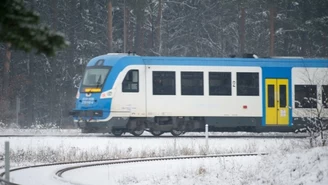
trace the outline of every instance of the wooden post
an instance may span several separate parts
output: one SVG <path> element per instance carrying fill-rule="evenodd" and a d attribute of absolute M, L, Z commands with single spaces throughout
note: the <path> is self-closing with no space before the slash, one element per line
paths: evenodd
<path fill-rule="evenodd" d="M 10 181 L 10 152 L 9 143 L 7 140 L 5 143 L 5 180 Z"/>

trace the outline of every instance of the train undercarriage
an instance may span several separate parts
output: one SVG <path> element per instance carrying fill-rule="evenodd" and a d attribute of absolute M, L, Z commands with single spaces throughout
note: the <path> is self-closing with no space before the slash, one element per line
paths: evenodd
<path fill-rule="evenodd" d="M 187 132 L 200 132 L 205 131 L 205 125 L 208 124 L 209 126 L 209 131 L 234 132 L 238 131 L 257 132 L 259 131 L 259 123 L 258 119 L 250 118 L 230 120 L 226 120 L 229 124 L 220 123 L 211 121 L 204 117 L 158 117 L 150 118 L 134 117 L 126 118 L 126 121 L 119 124 L 115 124 L 109 127 L 103 126 L 95 125 L 95 123 L 84 123 L 84 125 L 77 125 L 82 129 L 82 133 L 110 133 L 116 136 L 120 136 L 125 133 L 130 133 L 135 136 L 140 136 L 146 131 L 150 132 L 154 136 L 160 136 L 165 133 L 172 133 L 170 134 L 177 137 Z M 245 123 L 250 122 L 247 124 Z"/>
<path fill-rule="evenodd" d="M 78 122 L 78 127 L 82 129 L 82 133 L 110 133 L 118 137 L 125 133 L 130 133 L 135 136 L 141 136 L 145 131 L 150 133 L 154 136 L 160 136 L 165 133 L 170 133 L 174 136 L 177 137 L 187 132 L 205 132 L 205 125 L 208 124 L 208 132 L 236 132 L 240 131 L 245 132 L 294 132 L 306 124 L 306 123 L 299 121 L 305 119 L 295 119 L 293 126 L 261 126 L 261 117 L 220 117 L 222 118 L 214 117 L 156 117 L 152 118 L 136 117 L 131 117 L 129 118 L 114 118 L 109 123 L 89 122 L 86 121 Z M 324 124 L 328 124 L 327 119 Z"/>

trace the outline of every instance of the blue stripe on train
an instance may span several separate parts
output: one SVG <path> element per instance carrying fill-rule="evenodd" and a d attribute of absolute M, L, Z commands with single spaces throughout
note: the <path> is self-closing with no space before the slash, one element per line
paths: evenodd
<path fill-rule="evenodd" d="M 280 67 L 280 69 L 284 69 L 289 70 L 293 67 L 328 67 L 328 60 L 318 59 L 262 59 L 224 58 L 206 58 L 184 57 L 148 57 L 113 55 L 104 55 L 95 58 L 90 61 L 87 66 L 92 66 L 100 59 L 105 59 L 104 65 L 113 66 L 110 76 L 105 85 L 105 89 L 111 89 L 115 80 L 120 72 L 126 67 L 130 65 L 179 65 L 184 66 L 188 65 L 201 66 L 249 66 L 267 68 L 275 68 Z"/>

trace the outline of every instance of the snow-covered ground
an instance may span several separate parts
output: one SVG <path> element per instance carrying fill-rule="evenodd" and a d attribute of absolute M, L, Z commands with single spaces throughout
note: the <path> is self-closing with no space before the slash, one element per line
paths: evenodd
<path fill-rule="evenodd" d="M 42 129 L 38 128 L 32 129 L 7 128 L 6 129 L 0 127 L 0 136 L 3 135 L 33 135 L 37 136 L 40 135 L 44 136 L 47 135 L 51 136 L 52 135 L 70 135 L 91 136 L 109 136 L 112 134 L 106 134 L 108 133 L 103 134 L 99 133 L 83 134 L 80 129 Z M 277 133 L 271 132 L 263 133 L 241 132 L 209 132 L 209 136 L 307 136 L 307 134 L 305 133 L 294 133 L 290 132 L 284 133 Z M 205 136 L 205 132 L 195 132 L 191 133 L 186 133 L 181 136 Z M 145 131 L 142 136 L 152 136 L 150 133 Z M 173 136 L 169 133 L 166 133 L 162 135 L 165 136 Z M 132 134 L 127 133 L 122 136 L 128 135 L 126 136 L 132 136 Z"/>
<path fill-rule="evenodd" d="M 5 141 L 9 141 L 11 150 L 12 162 L 14 166 L 19 166 L 23 165 L 27 162 L 32 164 L 68 161 L 87 160 L 93 159 L 143 157 L 166 156 L 175 154 L 180 155 L 205 154 L 205 138 L 149 138 L 145 137 L 141 138 L 129 137 L 122 138 L 110 137 L 50 137 L 0 137 L 0 156 L 3 152 Z M 308 142 L 304 139 L 278 139 L 248 138 L 209 138 L 209 153 L 219 154 L 226 153 L 255 152 L 286 152 L 292 150 L 300 150 L 308 146 Z"/>
<path fill-rule="evenodd" d="M 235 158 L 190 160 L 159 162 L 150 162 L 134 164 L 105 166 L 96 168 L 89 168 L 68 172 L 64 177 L 74 181 L 82 180 L 84 184 L 101 184 L 87 182 L 87 178 L 93 181 L 92 177 L 101 174 L 104 183 L 111 184 L 236 184 L 327 184 L 328 174 L 328 147 L 310 149 L 308 139 L 231 138 L 209 138 L 209 153 L 234 153 L 257 152 L 269 152 L 270 156 L 252 157 L 239 157 Z M 181 155 L 203 154 L 205 150 L 205 138 L 143 138 L 127 137 L 123 138 L 109 137 L 51 137 L 52 133 L 57 136 L 59 132 L 65 134 L 79 134 L 79 130 L 55 130 L 41 130 L 37 133 L 33 131 L 21 131 L 18 133 L 37 135 L 41 134 L 50 135 L 46 137 L 0 137 L 0 155 L 3 155 L 4 142 L 9 140 L 11 151 L 11 163 L 13 167 L 56 162 L 111 158 L 142 157 L 171 156 L 175 153 Z M 40 174 L 46 174 L 41 179 L 51 178 L 45 183 L 51 185 L 51 181 L 60 184 L 52 176 L 57 167 L 48 168 L 30 169 L 36 171 L 17 171 L 11 173 L 11 179 L 15 182 L 32 182 L 40 184 L 40 181 L 35 181 L 35 176 L 39 178 Z M 229 135 L 237 134 L 242 135 L 264 135 L 252 133 L 216 133 L 216 135 L 224 134 Z M 5 135 L 11 130 L 1 130 L 0 134 Z M 201 135 L 203 133 L 194 133 Z M 275 135 L 270 133 L 266 134 Z"/>
<path fill-rule="evenodd" d="M 305 152 L 300 152 L 285 154 L 275 154 L 268 156 L 262 156 L 222 158 L 217 158 L 188 160 L 166 161 L 146 162 L 131 164 L 102 166 L 82 168 L 65 173 L 63 177 L 70 182 L 82 184 L 90 184 L 105 185 L 109 184 L 128 185 L 188 185 L 192 184 L 203 185 L 211 185 L 215 184 L 226 185 L 261 184 L 294 185 L 328 185 L 328 157 L 327 148 L 316 148 Z"/>

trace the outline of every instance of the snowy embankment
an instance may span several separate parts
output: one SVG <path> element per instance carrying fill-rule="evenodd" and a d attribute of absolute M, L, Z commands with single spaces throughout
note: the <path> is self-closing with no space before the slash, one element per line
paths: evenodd
<path fill-rule="evenodd" d="M 261 156 L 222 158 L 199 159 L 189 160 L 167 161 L 143 162 L 142 163 L 118 165 L 102 166 L 87 168 L 81 168 L 76 170 L 65 172 L 64 179 L 74 183 L 104 185 L 106 184 L 143 185 L 188 185 L 192 184 L 205 185 L 210 185 L 214 184 L 227 185 L 233 184 L 236 185 L 250 184 L 291 185 L 328 185 L 328 158 L 327 147 L 323 148 L 315 148 L 299 152 L 272 154 L 269 156 Z"/>
<path fill-rule="evenodd" d="M 83 134 L 80 129 L 63 129 L 55 128 L 51 129 L 41 128 L 21 129 L 17 128 L 4 128 L 0 127 L 0 136 L 3 135 L 31 135 L 36 136 L 43 135 L 41 136 L 64 135 L 68 135 L 89 136 L 103 136 L 110 135 L 112 134 L 104 133 L 95 133 Z M 305 136 L 309 135 L 305 133 L 291 133 L 293 132 L 282 133 L 268 132 L 264 133 L 242 132 L 209 132 L 209 136 L 257 136 L 255 137 L 264 136 Z M 205 133 L 203 132 L 189 132 L 182 135 L 183 136 L 204 136 L 205 138 Z M 151 136 L 153 135 L 146 131 L 141 135 L 144 136 Z M 161 136 L 173 136 L 169 133 L 166 133 Z M 124 133 L 123 136 L 128 135 L 128 136 L 132 136 L 132 134 L 128 133 Z"/>
<path fill-rule="evenodd" d="M 155 162 L 109 166 L 102 169 L 88 168 L 93 171 L 91 175 L 85 176 L 89 179 L 97 174 L 103 174 L 104 182 L 114 182 L 110 184 L 224 184 L 307 184 L 327 184 L 328 174 L 328 147 L 310 149 L 308 139 L 302 139 L 228 138 L 209 138 L 209 152 L 218 154 L 227 153 L 270 152 L 269 156 L 254 157 L 193 160 L 182 160 L 178 162 Z M 0 155 L 3 155 L 4 142 L 9 140 L 11 151 L 11 163 L 12 167 L 67 161 L 113 158 L 171 156 L 175 153 L 181 155 L 205 154 L 205 138 L 160 138 L 146 137 L 140 138 L 128 137 L 124 138 L 108 137 L 51 137 L 51 135 L 60 133 L 71 134 L 79 132 L 75 130 L 60 131 L 40 130 L 39 133 L 28 132 L 31 134 L 47 134 L 49 137 L 0 137 Z M 19 176 L 15 176 L 16 171 L 11 177 L 20 182 L 35 182 L 25 175 L 21 180 Z M 87 184 L 84 175 L 75 175 Z M 264 135 L 252 133 L 236 133 L 242 135 Z M 0 133 L 3 135 L 8 134 L 8 130 Z M 121 175 L 112 176 L 116 173 Z M 77 173 L 77 171 L 67 173 Z M 232 133 L 225 134 L 234 135 Z"/>
<path fill-rule="evenodd" d="M 205 138 L 161 138 L 145 137 L 141 138 L 129 137 L 124 138 L 108 137 L 49 137 L 0 137 L 0 155 L 2 155 L 5 141 L 9 141 L 11 150 L 11 158 L 13 166 L 21 166 L 27 164 L 51 163 L 55 162 L 74 161 L 98 159 L 119 158 L 152 157 L 156 157 L 178 155 L 196 155 L 205 153 Z M 252 138 L 209 138 L 209 153 L 215 154 L 234 153 L 257 152 L 267 152 L 272 153 L 294 151 L 303 149 L 308 145 L 306 140 L 302 139 L 274 139 Z"/>

